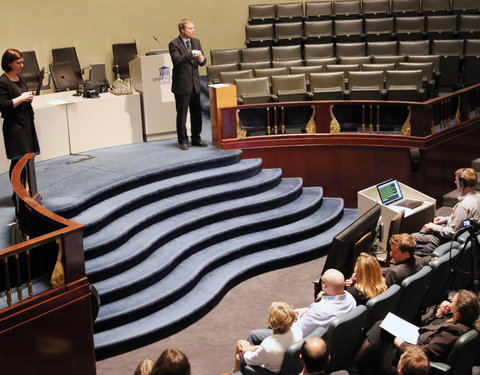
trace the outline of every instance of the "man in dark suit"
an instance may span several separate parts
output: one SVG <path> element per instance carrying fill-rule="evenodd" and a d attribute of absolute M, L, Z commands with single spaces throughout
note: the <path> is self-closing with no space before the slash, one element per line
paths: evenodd
<path fill-rule="evenodd" d="M 179 146 L 182 150 L 188 150 L 188 138 L 186 126 L 186 121 L 188 110 L 190 110 L 191 134 L 191 141 L 192 146 L 206 147 L 208 145 L 201 140 L 200 134 L 202 129 L 202 118 L 200 100 L 200 84 L 198 66 L 204 66 L 207 62 L 202 50 L 201 44 L 199 40 L 193 37 L 195 32 L 195 26 L 191 19 L 182 19 L 178 26 L 180 35 L 169 43 L 169 50 L 173 65 L 172 91 L 175 97 L 177 114 L 176 121 L 177 134 Z"/>

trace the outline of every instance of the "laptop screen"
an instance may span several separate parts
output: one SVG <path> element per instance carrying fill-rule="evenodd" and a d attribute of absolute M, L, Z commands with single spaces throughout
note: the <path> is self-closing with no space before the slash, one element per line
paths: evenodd
<path fill-rule="evenodd" d="M 399 184 L 398 180 L 393 180 L 393 179 L 377 185 L 377 188 L 382 204 L 387 205 L 398 200 L 402 199 L 403 197 Z"/>

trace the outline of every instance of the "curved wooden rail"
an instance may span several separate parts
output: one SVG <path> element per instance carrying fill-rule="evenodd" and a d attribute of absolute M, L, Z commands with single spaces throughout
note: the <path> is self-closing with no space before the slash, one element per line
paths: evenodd
<path fill-rule="evenodd" d="M 28 154 L 17 163 L 12 174 L 12 185 L 16 195 L 16 206 L 17 222 L 27 240 L 0 251 L 0 293 L 7 298 L 1 298 L 3 304 L 0 308 L 0 347 L 2 347 L 2 370 L 6 373 L 21 373 L 25 375 L 36 375 L 40 367 L 43 372 L 53 375 L 60 375 L 73 369 L 79 374 L 96 375 L 93 336 L 93 328 L 91 304 L 91 293 L 88 281 L 85 275 L 83 245 L 83 225 L 56 215 L 38 203 L 41 199 L 37 191 L 34 163 L 34 154 Z M 47 352 L 40 348 L 47 348 Z"/>
<path fill-rule="evenodd" d="M 29 296 L 33 296 L 31 285 L 33 277 L 40 275 L 31 274 L 34 270 L 38 273 L 50 271 L 40 268 L 47 266 L 49 262 L 40 265 L 32 264 L 35 259 L 34 253 L 38 253 L 36 259 L 47 257 L 54 258 L 57 269 L 57 274 L 60 278 L 60 282 L 54 282 L 55 287 L 65 290 L 69 285 L 85 278 L 83 246 L 83 225 L 64 218 L 50 211 L 38 203 L 41 199 L 37 191 L 36 179 L 34 167 L 34 160 L 35 154 L 27 154 L 17 163 L 13 171 L 11 180 L 13 189 L 17 197 L 16 202 L 17 224 L 25 236 L 26 240 L 10 247 L 0 250 L 0 260 L 3 267 L 2 277 L 0 277 L 0 282 L 3 287 L 0 291 L 8 296 L 12 288 L 17 289 L 17 304 L 24 306 L 29 301 L 24 299 L 24 294 L 20 291 L 27 288 Z M 11 261 L 16 263 L 23 262 L 23 267 L 12 266 Z M 12 305 L 12 297 L 10 296 L 8 305 Z M 44 292 L 46 299 L 51 291 Z M 57 255 L 61 248 L 61 258 Z M 58 275 L 59 270 L 63 269 L 62 274 Z M 58 259 L 61 264 L 56 264 Z"/>

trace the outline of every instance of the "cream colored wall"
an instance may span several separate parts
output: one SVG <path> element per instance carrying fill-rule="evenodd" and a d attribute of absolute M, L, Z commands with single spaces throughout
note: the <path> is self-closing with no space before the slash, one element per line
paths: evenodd
<path fill-rule="evenodd" d="M 112 64 L 112 44 L 136 41 L 139 54 L 144 54 L 149 50 L 167 47 L 169 41 L 178 35 L 177 24 L 181 18 L 192 18 L 196 26 L 196 35 L 201 41 L 208 59 L 210 49 L 235 48 L 244 48 L 244 26 L 247 21 L 249 4 L 268 4 L 274 2 L 249 0 L 192 0 L 176 1 L 154 0 L 16 0 L 0 0 L 0 6 L 2 10 L 2 31 L 0 35 L 0 48 L 2 52 L 9 46 L 23 51 L 35 49 L 40 67 L 45 66 L 47 71 L 52 60 L 51 53 L 52 48 L 75 46 L 82 67 L 86 67 L 93 63 L 106 63 L 108 76 L 112 78 L 111 68 Z M 287 3 L 293 0 L 281 0 L 276 3 Z M 153 35 L 160 41 L 161 46 L 154 40 Z"/>

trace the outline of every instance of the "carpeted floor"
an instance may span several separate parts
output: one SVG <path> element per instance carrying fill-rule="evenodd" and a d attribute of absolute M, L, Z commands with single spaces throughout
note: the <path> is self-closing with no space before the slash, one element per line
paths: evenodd
<path fill-rule="evenodd" d="M 325 259 L 321 258 L 309 262 L 260 275 L 250 279 L 233 288 L 211 312 L 194 324 L 180 332 L 165 339 L 144 347 L 97 363 L 97 375 L 131 375 L 139 361 L 146 357 L 154 359 L 166 348 L 175 347 L 185 352 L 189 358 L 192 368 L 192 375 L 210 375 L 225 372 L 231 372 L 233 365 L 233 356 L 236 340 L 243 338 L 247 335 L 250 329 L 265 327 L 269 305 L 274 301 L 285 301 L 296 307 L 306 307 L 313 301 L 313 292 L 312 279 L 322 270 Z"/>

